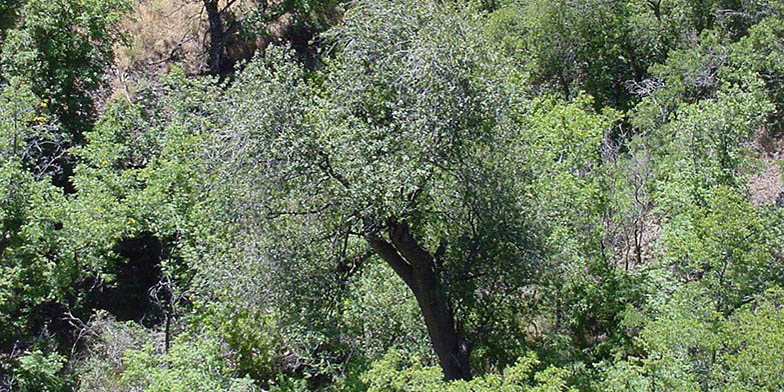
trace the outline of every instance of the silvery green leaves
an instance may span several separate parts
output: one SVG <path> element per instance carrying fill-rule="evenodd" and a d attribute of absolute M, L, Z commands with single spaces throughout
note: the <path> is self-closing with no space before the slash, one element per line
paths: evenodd
<path fill-rule="evenodd" d="M 324 137 L 328 153 L 336 156 L 334 165 L 346 172 L 347 181 L 355 184 L 352 198 L 372 203 L 366 207 L 382 217 L 404 216 L 429 199 L 429 187 L 444 181 L 440 176 L 458 170 L 472 145 L 493 137 L 496 113 L 504 113 L 503 98 L 499 91 L 503 80 L 489 80 L 489 75 L 481 75 L 495 58 L 468 12 L 429 2 L 405 2 L 360 2 L 348 10 L 345 24 L 331 34 L 339 51 L 337 65 L 326 81 L 331 92 L 325 119 L 334 125 L 326 129 Z"/>
<path fill-rule="evenodd" d="M 214 106 L 207 119 L 215 131 L 213 161 L 219 179 L 214 187 L 227 196 L 219 216 L 239 229 L 237 265 L 262 280 L 268 306 L 286 306 L 287 314 L 323 331 L 337 314 L 333 309 L 346 283 L 372 255 L 367 243 L 377 240 L 413 244 L 422 258 L 420 266 L 439 292 L 439 310 L 455 332 L 451 312 L 468 312 L 479 303 L 472 298 L 478 291 L 487 305 L 495 293 L 493 287 L 513 287 L 505 279 L 528 269 L 523 259 L 526 232 L 520 215 L 513 210 L 516 189 L 507 164 L 502 162 L 504 148 L 493 152 L 494 143 L 509 135 L 511 121 L 505 118 L 513 103 L 503 60 L 484 42 L 474 15 L 464 10 L 429 2 L 368 2 L 355 2 L 347 12 L 345 24 L 328 35 L 336 54 L 319 72 L 305 72 L 282 50 L 272 48 L 252 62 Z M 493 269 L 507 272 L 492 279 L 479 279 Z M 458 315 L 469 324 L 469 315 Z"/>

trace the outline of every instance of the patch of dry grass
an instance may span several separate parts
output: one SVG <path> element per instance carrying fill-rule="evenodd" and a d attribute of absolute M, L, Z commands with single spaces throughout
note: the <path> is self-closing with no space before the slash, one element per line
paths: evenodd
<path fill-rule="evenodd" d="M 776 203 L 780 197 L 784 194 L 784 180 L 782 180 L 782 160 L 784 157 L 784 129 L 776 132 L 765 127 L 761 127 L 754 142 L 754 148 L 760 155 L 760 159 L 763 165 L 762 169 L 751 177 L 749 183 L 749 199 L 752 204 L 757 205 Z"/>
<path fill-rule="evenodd" d="M 188 75 L 204 74 L 207 69 L 207 56 L 205 48 L 209 41 L 207 31 L 208 27 L 207 16 L 201 0 L 136 0 L 132 12 L 121 22 L 120 29 L 126 39 L 115 46 L 115 62 L 110 84 L 113 96 L 124 95 L 131 99 L 133 95 L 134 82 L 167 72 L 173 64 L 179 64 Z M 251 11 L 250 2 L 237 1 L 233 3 L 228 11 L 233 17 L 242 17 Z M 239 56 L 248 57 L 259 47 L 255 42 L 241 42 L 243 49 Z M 225 7 L 226 3 L 222 1 L 220 8 Z M 237 50 L 228 46 L 228 50 Z"/>
<path fill-rule="evenodd" d="M 206 28 L 205 15 L 203 15 L 201 2 L 190 0 L 137 0 L 132 13 L 121 23 L 121 29 L 126 37 L 125 43 L 117 46 L 115 64 L 119 72 L 127 73 L 137 69 L 146 69 L 150 67 L 164 67 L 175 62 L 180 63 L 188 73 L 199 73 L 204 62 L 203 35 Z"/>

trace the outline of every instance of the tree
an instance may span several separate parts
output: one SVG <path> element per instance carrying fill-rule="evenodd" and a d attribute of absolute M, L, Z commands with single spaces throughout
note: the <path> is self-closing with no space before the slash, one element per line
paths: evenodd
<path fill-rule="evenodd" d="M 104 70 L 112 59 L 112 47 L 116 38 L 115 26 L 120 16 L 130 6 L 124 1 L 77 1 L 42 1 L 33 0 L 24 2 L 19 12 L 21 21 L 20 25 L 9 32 L 3 45 L 0 62 L 3 66 L 2 77 L 8 79 L 15 77 L 23 78 L 41 100 L 48 100 L 48 109 L 78 141 L 88 121 L 94 118 L 90 93 L 100 85 Z"/>
<path fill-rule="evenodd" d="M 625 110 L 634 105 L 636 98 L 627 87 L 628 83 L 643 81 L 647 76 L 648 67 L 663 60 L 669 50 L 677 45 L 682 31 L 675 27 L 676 21 L 666 11 L 663 17 L 661 7 L 652 2 L 634 0 L 601 2 L 583 1 L 537 1 L 513 2 L 507 7 L 516 11 L 518 28 L 510 34 L 519 36 L 522 42 L 524 67 L 531 72 L 532 82 L 542 90 L 560 93 L 563 97 L 574 98 L 583 90 L 594 97 L 597 107 L 608 106 Z"/>
<path fill-rule="evenodd" d="M 591 113 L 584 103 L 558 105 L 551 100 L 529 105 L 518 88 L 519 74 L 505 68 L 505 63 L 478 28 L 478 16 L 465 9 L 436 4 L 403 1 L 390 3 L 358 2 L 347 12 L 345 25 L 331 33 L 338 53 L 324 72 L 309 75 L 274 51 L 250 64 L 221 100 L 203 113 L 218 135 L 213 163 L 222 179 L 211 189 L 225 189 L 224 209 L 216 213 L 221 221 L 240 226 L 241 261 L 265 265 L 268 292 L 286 292 L 284 308 L 301 315 L 303 304 L 318 314 L 308 325 L 328 323 L 330 300 L 313 310 L 315 298 L 341 295 L 341 284 L 375 257 L 385 262 L 416 298 L 434 350 L 447 380 L 471 378 L 470 353 L 481 346 L 502 366 L 523 354 L 519 343 L 509 348 L 510 337 L 523 334 L 516 322 L 525 315 L 526 290 L 545 266 L 546 215 L 539 213 L 530 192 L 549 185 L 535 183 L 538 173 L 573 182 L 576 196 L 583 192 L 581 179 L 599 159 L 594 145 L 613 120 Z M 554 127 L 540 134 L 527 128 L 545 118 Z M 588 135 L 592 143 L 575 150 L 569 144 Z M 524 156 L 533 147 L 538 155 Z"/>
<path fill-rule="evenodd" d="M 434 3 L 365 4 L 354 5 L 343 30 L 335 33 L 343 50 L 323 85 L 329 93 L 324 101 L 312 96 L 300 70 L 285 63 L 256 63 L 230 91 L 231 114 L 225 121 L 229 144 L 221 148 L 234 155 L 230 170 L 253 174 L 245 180 L 254 184 L 252 205 L 243 209 L 264 215 L 304 225 L 305 236 L 323 234 L 335 249 L 321 249 L 347 272 L 357 268 L 369 250 L 386 262 L 407 285 L 417 300 L 446 379 L 471 378 L 468 356 L 472 347 L 467 338 L 456 291 L 473 292 L 491 268 L 496 287 L 507 287 L 508 279 L 525 279 L 524 243 L 530 241 L 523 220 L 513 211 L 502 211 L 512 204 L 513 178 L 503 177 L 494 152 L 487 150 L 486 140 L 494 139 L 502 126 L 496 110 L 506 104 L 494 85 L 496 71 L 490 75 L 476 28 L 462 16 L 451 16 Z M 498 194 L 472 192 L 480 187 L 494 187 Z M 267 229 L 264 236 L 281 236 Z M 487 163 L 477 161 L 481 154 Z M 502 236 L 491 239 L 491 233 Z"/>
<path fill-rule="evenodd" d="M 8 32 L 0 48 L 0 81 L 21 80 L 45 105 L 41 106 L 43 113 L 50 116 L 49 123 L 60 130 L 58 143 L 47 140 L 39 140 L 40 155 L 58 168 L 59 173 L 52 179 L 59 185 L 69 189 L 68 177 L 71 173 L 72 163 L 63 149 L 83 142 L 82 136 L 91 126 L 96 117 L 93 99 L 95 90 L 102 86 L 105 69 L 113 59 L 113 45 L 117 38 L 116 25 L 121 15 L 129 6 L 128 1 L 44 1 L 33 0 L 22 2 L 18 12 L 19 23 Z"/>

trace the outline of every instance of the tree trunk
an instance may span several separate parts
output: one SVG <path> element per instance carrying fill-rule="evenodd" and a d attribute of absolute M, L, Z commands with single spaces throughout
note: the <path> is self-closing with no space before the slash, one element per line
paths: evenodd
<path fill-rule="evenodd" d="M 454 316 L 449 306 L 448 299 L 441 286 L 436 273 L 434 259 L 426 250 L 421 247 L 411 235 L 407 223 L 390 222 L 388 225 L 391 242 L 387 242 L 373 233 L 366 234 L 365 238 L 378 255 L 387 262 L 412 291 L 422 312 L 431 342 L 447 381 L 459 379 L 471 380 L 468 345 L 461 333 L 458 331 Z"/>
<path fill-rule="evenodd" d="M 224 38 L 224 28 L 220 11 L 218 7 L 218 0 L 204 0 L 204 4 L 205 10 L 208 16 L 210 43 L 208 51 L 208 65 L 210 73 L 214 75 L 220 75 L 221 73 L 224 60 L 225 45 Z"/>

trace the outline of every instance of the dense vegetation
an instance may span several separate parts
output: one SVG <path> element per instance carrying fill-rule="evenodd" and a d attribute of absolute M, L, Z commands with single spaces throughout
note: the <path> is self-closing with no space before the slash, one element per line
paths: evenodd
<path fill-rule="evenodd" d="M 784 384 L 784 193 L 780 161 L 784 153 L 784 7 L 779 0 L 353 0 L 0 0 L 0 391 L 696 391 L 782 391 Z"/>

